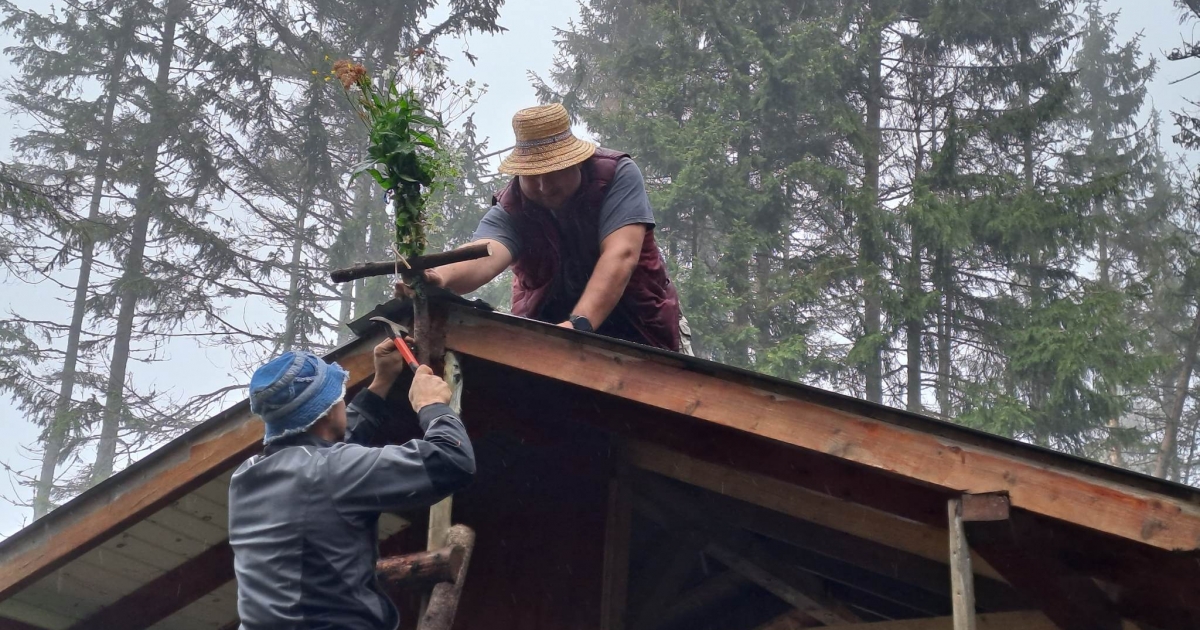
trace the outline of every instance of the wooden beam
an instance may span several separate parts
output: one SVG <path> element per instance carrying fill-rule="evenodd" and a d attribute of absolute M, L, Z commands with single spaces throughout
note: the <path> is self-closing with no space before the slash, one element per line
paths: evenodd
<path fill-rule="evenodd" d="M 263 426 L 250 412 L 248 403 L 243 401 L 193 429 L 171 443 L 64 505 L 0 544 L 0 602 L 120 532 L 237 465 L 261 448 Z M 373 346 L 382 340 L 382 336 L 356 340 L 326 356 L 349 371 L 351 385 L 361 382 L 373 373 Z"/>
<path fill-rule="evenodd" d="M 618 457 L 615 470 L 609 485 L 603 568 L 603 581 L 601 597 L 601 630 L 624 630 L 628 593 L 629 565 L 633 504 L 627 465 L 623 459 Z"/>
<path fill-rule="evenodd" d="M 233 579 L 233 553 L 228 541 L 222 541 L 139 588 L 135 591 L 74 625 L 70 630 L 84 630 L 100 628 L 121 628 L 125 630 L 142 630 L 150 627 L 205 596 Z"/>
<path fill-rule="evenodd" d="M 1021 522 L 1026 516 L 1015 512 L 1008 521 L 971 523 L 966 528 L 974 549 L 989 560 L 1051 620 L 1062 630 L 1121 630 L 1122 619 L 1114 604 L 1090 577 L 1069 569 L 1058 558 L 1058 551 L 1036 538 L 1026 538 L 1019 535 L 1022 530 Z"/>
<path fill-rule="evenodd" d="M 819 579 L 809 579 L 774 562 L 766 555 L 752 549 L 743 551 L 715 541 L 705 548 L 705 553 L 760 587 L 775 595 L 806 615 L 826 625 L 858 621 L 858 617 L 843 606 L 826 595 Z"/>
<path fill-rule="evenodd" d="M 885 580 L 887 585 L 886 591 L 902 597 L 909 603 L 927 602 L 920 609 L 924 610 L 937 601 L 942 603 L 938 610 L 928 609 L 925 613 L 932 616 L 950 615 L 950 583 L 947 565 L 834 529 L 790 517 L 786 514 L 695 488 L 693 492 L 695 501 L 704 509 L 731 524 L 787 546 L 787 553 L 802 566 L 835 581 L 844 578 L 851 579 L 859 586 Z M 1008 585 L 977 574 L 975 582 L 977 606 L 987 612 L 998 612 L 1030 609 L 1030 604 Z M 836 569 L 831 563 L 845 567 Z"/>
<path fill-rule="evenodd" d="M 1006 494 L 998 493 L 989 493 L 987 494 L 966 494 L 961 497 L 961 521 L 966 522 L 981 522 L 1007 520 L 1010 514 L 1010 502 Z"/>
<path fill-rule="evenodd" d="M 949 542 L 951 586 L 951 595 L 953 611 L 954 630 L 976 630 L 976 618 L 973 575 L 970 551 L 963 525 L 963 501 L 960 497 L 948 501 Z"/>
<path fill-rule="evenodd" d="M 897 517 L 891 514 L 840 500 L 769 477 L 745 472 L 698 459 L 646 443 L 630 442 L 628 450 L 629 461 L 634 466 L 727 496 L 901 550 L 945 564 L 950 561 L 943 530 Z M 983 560 L 975 562 L 975 571 L 995 580 L 1003 581 L 1002 577 Z"/>
<path fill-rule="evenodd" d="M 737 572 L 727 570 L 708 577 L 694 587 L 684 592 L 672 603 L 658 610 L 654 618 L 645 621 L 645 627 L 649 630 L 657 630 L 664 627 L 674 627 L 700 614 L 707 609 L 727 605 L 730 600 L 738 596 L 745 588 L 753 588 L 747 580 Z M 805 619 L 817 623 L 805 615 Z"/>
<path fill-rule="evenodd" d="M 1035 611 L 1016 612 L 995 613 L 979 615 L 977 619 L 977 630 L 1059 630 L 1043 613 Z M 873 623 L 831 626 L 856 630 L 954 630 L 954 620 L 952 616 L 932 618 L 879 622 Z"/>
<path fill-rule="evenodd" d="M 1200 507 L 1181 499 L 1062 470 L 1007 453 L 834 408 L 817 402 L 687 369 L 682 362 L 586 338 L 550 326 L 518 325 L 455 307 L 450 313 L 446 340 L 447 348 L 545 377 L 735 429 L 920 481 L 957 493 L 1007 492 L 1014 506 L 1164 549 L 1189 550 L 1200 548 Z"/>

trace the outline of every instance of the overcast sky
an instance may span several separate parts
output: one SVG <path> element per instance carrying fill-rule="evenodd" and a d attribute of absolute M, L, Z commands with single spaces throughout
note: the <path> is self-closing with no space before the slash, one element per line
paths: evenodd
<path fill-rule="evenodd" d="M 472 78 L 490 88 L 474 112 L 480 135 L 492 138 L 492 149 L 508 147 L 512 140 L 510 118 L 517 109 L 537 103 L 526 74 L 530 71 L 546 74 L 556 51 L 553 40 L 555 27 L 563 28 L 579 13 L 574 0 L 508 0 L 502 9 L 500 23 L 509 30 L 497 36 L 474 36 L 465 42 L 478 60 L 473 67 L 457 54 L 460 45 L 446 40 L 441 51 L 457 58 L 451 68 L 453 76 L 461 81 Z M 1164 52 L 1180 42 L 1182 31 L 1176 11 L 1168 0 L 1110 0 L 1106 6 L 1122 12 L 1119 24 L 1122 39 L 1143 32 L 1143 53 L 1162 59 L 1159 72 L 1150 89 L 1150 99 L 1168 121 L 1167 111 L 1181 107 L 1184 93 L 1200 100 L 1200 77 L 1173 87 L 1169 83 L 1199 69 L 1163 60 Z M 234 374 L 225 355 L 219 350 L 204 350 L 178 342 L 170 349 L 169 359 L 150 370 L 133 368 L 138 382 L 176 391 L 183 395 L 209 391 L 242 380 L 241 375 Z M 0 464 L 23 470 L 37 466 L 26 447 L 36 442 L 37 429 L 13 409 L 10 401 L 0 398 L 0 424 L 4 437 L 0 442 Z M 65 320 L 70 305 L 46 296 L 46 290 L 24 285 L 12 278 L 0 277 L 0 310 L 7 312 L 19 303 L 23 316 Z M 0 539 L 16 531 L 29 519 L 29 510 L 0 502 Z M 6 479 L 0 481 L 0 496 L 28 500 L 28 495 Z M 3 128 L 0 132 L 0 160 L 8 161 L 12 153 L 6 149 L 13 129 Z M 7 80 L 13 68 L 4 59 L 0 61 L 0 78 Z M 43 3 L 37 0 L 27 0 L 18 3 L 31 6 Z M 11 39 L 0 36 L 0 46 L 10 45 Z M 1163 127 L 1169 136 L 1170 124 Z"/>

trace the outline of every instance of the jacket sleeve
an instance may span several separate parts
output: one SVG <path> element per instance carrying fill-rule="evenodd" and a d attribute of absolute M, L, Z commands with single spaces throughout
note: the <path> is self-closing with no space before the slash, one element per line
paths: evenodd
<path fill-rule="evenodd" d="M 371 443 L 387 421 L 395 419 L 387 401 L 368 389 L 364 388 L 354 397 L 346 409 L 347 419 L 347 431 L 346 442 L 365 446 Z"/>
<path fill-rule="evenodd" d="M 474 452 L 461 419 L 446 404 L 433 404 L 421 409 L 418 415 L 425 437 L 399 445 L 391 445 L 375 448 L 349 443 L 339 445 L 330 451 L 326 463 L 328 469 L 327 479 L 336 507 L 345 515 L 403 510 L 431 505 L 469 484 L 475 472 Z"/>

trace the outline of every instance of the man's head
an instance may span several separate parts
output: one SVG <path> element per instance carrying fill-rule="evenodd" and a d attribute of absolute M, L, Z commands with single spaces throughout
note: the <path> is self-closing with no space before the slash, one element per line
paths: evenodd
<path fill-rule="evenodd" d="M 520 110 L 513 118 L 513 127 L 516 140 L 513 152 L 504 159 L 500 167 L 500 172 L 518 176 L 522 194 L 531 200 L 550 209 L 558 209 L 564 206 L 577 191 L 582 180 L 579 165 L 594 154 L 596 145 L 576 138 L 571 132 L 569 115 L 559 103 Z"/>
<path fill-rule="evenodd" d="M 288 351 L 256 370 L 250 382 L 250 403 L 252 412 L 261 417 L 265 425 L 264 444 L 316 428 L 325 439 L 344 437 L 346 423 L 344 397 L 348 373 L 336 364 L 326 364 L 319 356 L 303 351 Z"/>

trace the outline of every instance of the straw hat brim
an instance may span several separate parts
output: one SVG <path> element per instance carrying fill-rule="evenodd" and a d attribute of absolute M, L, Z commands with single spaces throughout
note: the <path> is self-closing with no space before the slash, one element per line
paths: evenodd
<path fill-rule="evenodd" d="M 504 159 L 499 168 L 500 172 L 508 175 L 525 176 L 541 175 L 577 165 L 585 161 L 595 153 L 596 144 L 573 137 L 540 147 L 524 148 L 517 148 Z"/>

